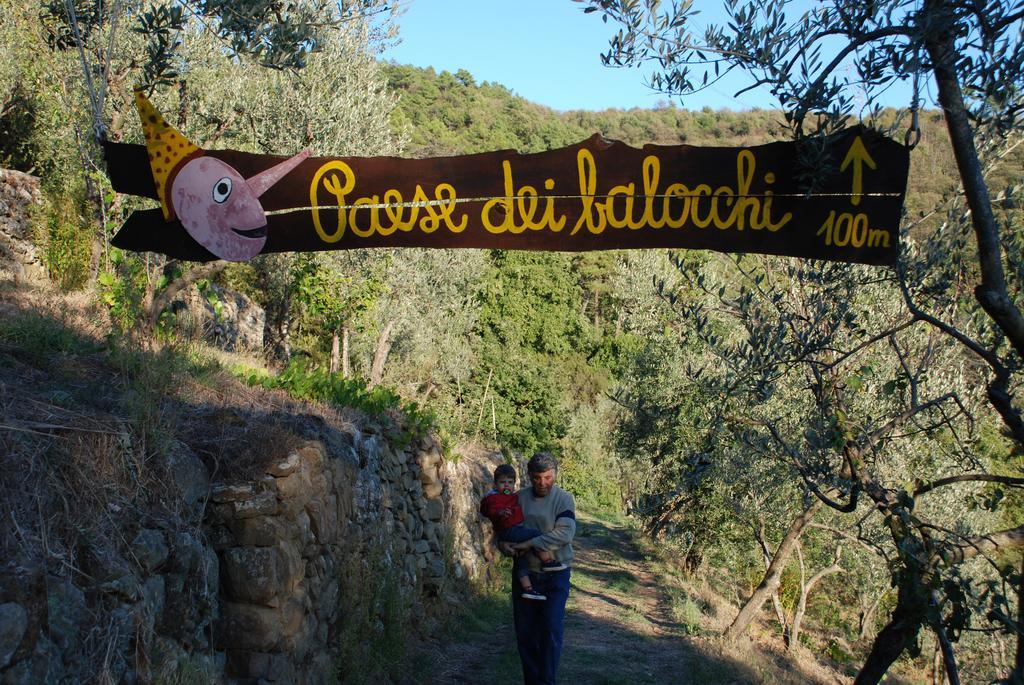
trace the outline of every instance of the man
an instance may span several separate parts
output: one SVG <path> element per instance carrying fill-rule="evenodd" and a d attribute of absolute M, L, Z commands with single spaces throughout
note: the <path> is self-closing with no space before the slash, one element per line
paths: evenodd
<path fill-rule="evenodd" d="M 512 596 L 515 628 L 525 685 L 555 685 L 563 640 L 565 609 L 570 587 L 570 566 L 574 555 L 571 544 L 576 528 L 575 504 L 572 495 L 554 484 L 558 464 L 550 454 L 541 452 L 531 458 L 526 466 L 531 486 L 520 490 L 518 496 L 524 514 L 526 526 L 538 529 L 543 534 L 522 543 L 501 543 L 505 552 L 525 553 L 532 548 L 553 550 L 556 559 L 567 567 L 563 570 L 543 573 L 536 555 L 529 554 L 530 576 L 533 585 L 546 597 L 546 601 L 531 601 L 522 597 L 520 583 L 513 583 Z"/>

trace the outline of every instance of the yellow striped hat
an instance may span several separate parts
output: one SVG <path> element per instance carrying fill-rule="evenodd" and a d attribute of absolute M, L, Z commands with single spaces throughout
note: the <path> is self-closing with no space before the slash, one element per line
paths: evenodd
<path fill-rule="evenodd" d="M 134 92 L 136 107 L 140 117 L 145 137 L 151 169 L 165 219 L 169 222 L 175 218 L 173 209 L 170 202 L 170 188 L 177 171 L 187 161 L 202 154 L 202 150 L 188 140 L 174 128 L 169 125 L 144 94 L 142 89 L 136 88 Z"/>

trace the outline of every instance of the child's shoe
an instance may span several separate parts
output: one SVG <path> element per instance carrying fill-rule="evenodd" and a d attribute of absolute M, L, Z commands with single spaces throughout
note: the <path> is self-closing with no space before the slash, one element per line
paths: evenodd
<path fill-rule="evenodd" d="M 546 596 L 532 588 L 522 590 L 521 597 L 524 599 L 536 601 L 546 601 Z"/>
<path fill-rule="evenodd" d="M 550 560 L 552 561 L 544 562 L 542 563 L 541 568 L 542 572 L 555 572 L 567 569 L 568 567 L 567 565 L 555 559 Z"/>

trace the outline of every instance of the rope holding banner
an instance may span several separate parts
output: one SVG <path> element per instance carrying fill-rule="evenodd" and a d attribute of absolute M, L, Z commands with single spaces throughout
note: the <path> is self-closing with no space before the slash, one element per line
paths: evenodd
<path fill-rule="evenodd" d="M 904 141 L 908 149 L 913 150 L 921 140 L 922 135 L 919 123 L 919 88 L 920 60 L 917 61 L 918 69 L 914 70 L 913 81 L 913 93 L 910 111 L 912 117 L 910 127 L 905 134 Z"/>

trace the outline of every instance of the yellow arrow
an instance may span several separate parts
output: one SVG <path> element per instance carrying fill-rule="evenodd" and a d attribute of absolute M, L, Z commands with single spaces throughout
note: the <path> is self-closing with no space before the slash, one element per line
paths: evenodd
<path fill-rule="evenodd" d="M 854 162 L 853 173 L 853 182 L 852 197 L 851 201 L 854 206 L 859 205 L 863 191 L 863 164 L 867 164 L 872 170 L 877 169 L 877 165 L 868 152 L 864 145 L 861 137 L 857 136 L 853 142 L 843 162 L 842 162 L 840 171 L 845 171 L 850 164 Z"/>

